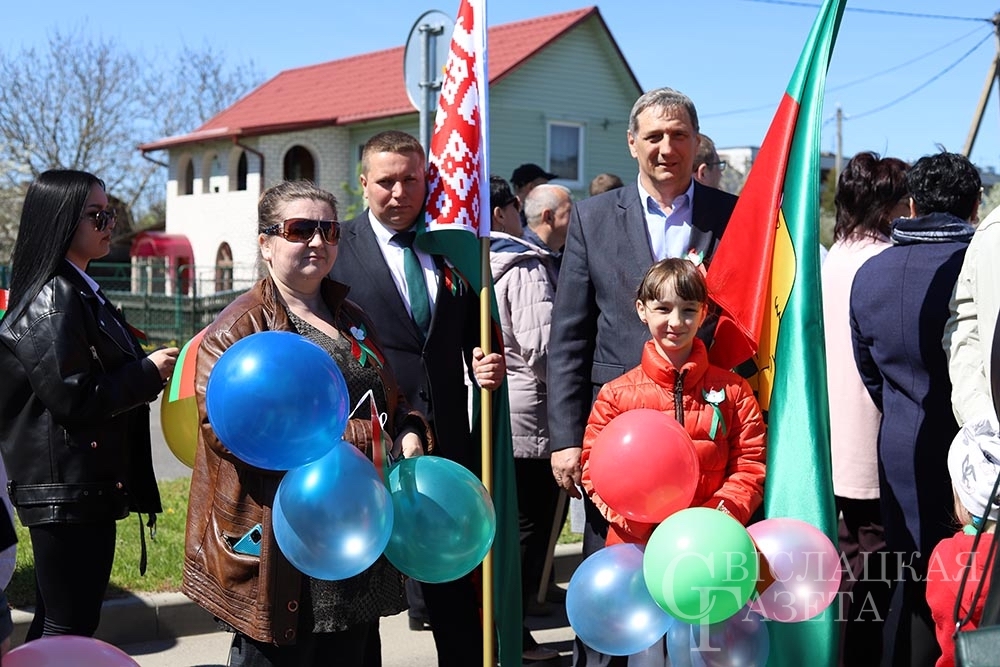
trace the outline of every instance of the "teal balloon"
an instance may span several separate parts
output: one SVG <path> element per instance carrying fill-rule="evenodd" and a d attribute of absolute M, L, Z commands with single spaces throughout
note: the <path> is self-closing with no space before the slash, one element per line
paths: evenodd
<path fill-rule="evenodd" d="M 400 571 L 416 580 L 429 583 L 441 583 L 455 580 L 469 573 L 482 562 L 492 545 L 496 529 L 496 514 L 491 498 L 478 478 L 460 464 L 435 456 L 421 456 L 402 460 L 391 469 L 388 482 L 395 518 L 390 539 L 385 550 L 386 558 Z"/>
<path fill-rule="evenodd" d="M 687 623 L 717 623 L 734 615 L 746 604 L 755 588 L 759 570 L 758 555 L 752 539 L 744 526 L 731 516 L 719 510 L 699 507 L 685 509 L 668 517 L 653 532 L 646 546 L 643 564 L 645 582 L 652 597 L 661 608 L 676 618 Z"/>
<path fill-rule="evenodd" d="M 659 608 L 648 592 L 643 576 L 643 549 L 636 544 L 616 544 L 597 551 L 582 562 L 571 578 L 565 600 L 566 613 L 571 626 L 582 642 L 604 654 L 621 656 L 639 653 L 658 643 L 671 624 L 672 618 Z"/>
<path fill-rule="evenodd" d="M 322 348 L 297 334 L 283 331 L 263 331 L 237 341 L 220 356 L 212 370 L 206 388 L 206 407 L 211 426 L 222 443 L 238 458 L 255 467 L 272 470 L 288 470 L 320 460 L 343 434 L 348 419 L 349 397 L 345 380 L 335 361 Z"/>
<path fill-rule="evenodd" d="M 394 518 L 392 501 L 373 465 L 358 449 L 349 443 L 340 441 L 320 460 L 289 471 L 280 482 L 272 510 L 272 526 L 275 538 L 282 553 L 298 570 L 316 579 L 333 580 L 345 579 L 361 573 L 373 564 L 383 552 L 389 540 Z"/>

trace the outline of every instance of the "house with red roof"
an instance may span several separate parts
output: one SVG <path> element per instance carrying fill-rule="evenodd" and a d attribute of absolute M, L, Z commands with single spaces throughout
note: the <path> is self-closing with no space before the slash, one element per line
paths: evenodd
<path fill-rule="evenodd" d="M 363 209 L 358 187 L 360 151 L 367 139 L 385 129 L 400 129 L 419 137 L 419 113 L 409 100 L 404 80 L 404 46 L 281 72 L 190 133 L 155 140 L 138 147 L 145 153 L 167 154 L 166 232 L 189 239 L 198 271 L 215 273 L 216 290 L 228 289 L 240 272 L 251 272 L 257 254 L 255 228 L 257 198 L 262 190 L 283 180 L 307 178 L 335 194 L 341 202 L 341 218 Z M 579 9 L 488 28 L 488 64 L 491 173 L 508 178 L 515 167 L 531 161 L 554 173 L 580 197 L 585 196 L 590 179 L 602 172 L 614 172 L 627 180 L 635 177 L 636 168 L 625 143 L 630 106 L 643 91 L 596 7 Z M 211 288 L 198 280 L 205 292 Z"/>

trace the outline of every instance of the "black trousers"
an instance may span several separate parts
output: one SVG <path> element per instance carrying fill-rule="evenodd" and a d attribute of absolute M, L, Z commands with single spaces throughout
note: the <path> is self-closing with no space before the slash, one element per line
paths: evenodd
<path fill-rule="evenodd" d="M 468 667 L 482 662 L 483 648 L 479 589 L 474 576 L 475 571 L 455 581 L 438 584 L 419 583 L 430 621 L 438 657 L 438 667 Z"/>
<path fill-rule="evenodd" d="M 879 499 L 852 499 L 837 496 L 835 500 L 837 510 L 840 515 L 838 545 L 842 561 L 850 568 L 850 572 L 843 572 L 838 597 L 839 607 L 836 614 L 840 643 L 839 664 L 845 667 L 877 666 L 881 663 L 884 624 L 889 612 L 890 601 L 896 576 L 895 558 L 887 551 Z"/>
<path fill-rule="evenodd" d="M 522 601 L 525 605 L 536 596 L 540 585 L 559 496 L 559 487 L 555 484 L 549 459 L 514 458 L 514 468 L 518 503 L 522 590 Z"/>
<path fill-rule="evenodd" d="M 369 622 L 352 626 L 343 631 L 326 633 L 300 632 L 297 643 L 290 646 L 280 646 L 259 642 L 239 633 L 235 634 L 231 645 L 229 667 L 325 667 L 329 665 L 340 667 L 382 667 L 381 648 L 379 629 L 379 620 Z"/>
<path fill-rule="evenodd" d="M 99 624 L 102 606 L 111 573 L 116 541 L 116 521 L 108 520 L 95 523 L 70 524 L 66 523 L 48 524 L 29 528 L 34 559 L 36 583 L 36 599 L 35 614 L 26 636 L 26 642 L 43 636 L 62 635 L 93 636 Z"/>

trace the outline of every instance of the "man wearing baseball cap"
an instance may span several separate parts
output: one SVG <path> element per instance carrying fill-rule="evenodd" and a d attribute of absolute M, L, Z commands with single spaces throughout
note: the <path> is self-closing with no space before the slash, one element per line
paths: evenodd
<path fill-rule="evenodd" d="M 515 194 L 523 203 L 524 197 L 536 186 L 546 183 L 551 180 L 558 178 L 557 174 L 547 172 L 538 165 L 533 163 L 527 163 L 519 166 L 513 171 L 510 181 L 515 189 Z"/>
<path fill-rule="evenodd" d="M 520 213 L 522 228 L 527 225 L 523 204 L 527 196 L 536 186 L 544 184 L 559 177 L 557 174 L 547 172 L 538 165 L 533 163 L 525 163 L 514 169 L 510 181 L 516 197 L 522 205 Z"/>

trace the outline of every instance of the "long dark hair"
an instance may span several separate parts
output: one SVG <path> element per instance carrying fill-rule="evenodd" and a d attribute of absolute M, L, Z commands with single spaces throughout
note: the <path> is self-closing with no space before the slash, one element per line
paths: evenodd
<path fill-rule="evenodd" d="M 10 289 L 6 319 L 16 321 L 45 285 L 57 272 L 68 251 L 94 184 L 105 187 L 103 180 L 87 172 L 72 170 L 50 170 L 41 174 L 28 188 L 24 202 L 16 240 L 11 259 Z"/>
<path fill-rule="evenodd" d="M 838 241 L 852 236 L 871 237 L 888 236 L 891 222 L 891 214 L 898 202 L 909 194 L 906 179 L 908 164 L 898 158 L 882 158 L 874 152 L 860 152 L 850 159 L 840 175 L 835 197 L 836 217 L 833 240 Z"/>

